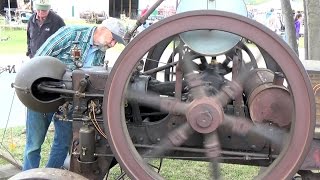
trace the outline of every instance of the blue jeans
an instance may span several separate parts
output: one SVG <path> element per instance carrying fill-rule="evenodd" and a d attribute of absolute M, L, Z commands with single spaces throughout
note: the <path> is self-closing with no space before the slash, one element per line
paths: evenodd
<path fill-rule="evenodd" d="M 24 155 L 23 170 L 26 170 L 34 168 L 38 168 L 40 163 L 40 159 L 41 145 L 43 144 L 49 126 L 52 120 L 54 121 L 54 125 L 55 129 L 54 138 L 49 157 L 46 167 L 55 168 L 61 168 L 68 153 L 68 152 L 72 138 L 72 123 L 64 121 L 56 120 L 53 116 L 54 113 L 41 113 L 33 111 L 34 110 L 27 109 L 26 132 L 26 143 Z"/>

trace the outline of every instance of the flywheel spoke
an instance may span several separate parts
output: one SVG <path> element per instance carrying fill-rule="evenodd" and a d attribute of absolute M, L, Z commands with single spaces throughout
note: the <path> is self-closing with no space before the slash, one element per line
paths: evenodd
<path fill-rule="evenodd" d="M 220 170 L 221 172 L 220 164 L 217 158 L 212 159 L 210 160 L 212 171 L 212 178 L 213 180 L 217 180 L 221 179 L 221 174 Z"/>
<path fill-rule="evenodd" d="M 220 179 L 221 174 L 220 171 L 220 166 L 219 161 L 218 159 L 220 155 L 221 149 L 217 133 L 216 132 L 212 132 L 212 133 L 205 135 L 205 139 L 204 146 L 206 150 L 206 154 L 208 158 L 209 156 L 210 162 L 210 164 L 212 171 L 211 170 L 212 175 L 212 179 L 216 180 Z"/>
<path fill-rule="evenodd" d="M 182 60 L 182 65 L 185 79 L 187 82 L 189 86 L 191 94 L 193 95 L 194 99 L 203 97 L 207 96 L 206 89 L 205 91 L 204 85 L 205 85 L 199 74 L 194 72 L 196 70 L 198 70 L 198 68 L 192 60 L 196 57 L 198 57 L 198 54 L 197 56 L 187 53 L 185 56 L 183 62 Z M 197 68 L 194 67 L 196 66 Z"/>
<path fill-rule="evenodd" d="M 255 124 L 249 119 L 232 116 L 226 115 L 224 117 L 224 125 L 231 127 L 232 131 L 240 135 L 245 135 L 249 133 L 253 133 L 258 136 L 264 137 L 266 139 L 271 143 L 277 147 L 281 148 L 283 143 L 283 139 L 280 137 L 287 137 L 288 133 L 286 129 L 282 129 L 270 123 L 255 123 Z"/>
<path fill-rule="evenodd" d="M 149 151 L 143 154 L 145 155 L 142 155 L 146 157 L 150 156 L 155 157 L 160 156 L 166 153 L 166 152 L 174 147 L 178 147 L 182 145 L 186 140 L 188 140 L 191 135 L 195 132 L 187 122 L 175 129 L 168 134 L 168 137 L 162 139 L 154 149 Z"/>
<path fill-rule="evenodd" d="M 248 79 L 249 72 L 243 72 L 235 79 L 226 83 L 216 95 L 215 97 L 219 100 L 222 106 L 224 106 L 228 104 L 231 100 L 235 100 L 238 96 L 242 95 L 243 91 L 243 85 L 246 80 L 248 80 L 247 77 Z"/>
<path fill-rule="evenodd" d="M 181 101 L 175 98 L 171 97 L 164 97 L 157 94 L 147 93 L 141 93 L 133 90 L 129 90 L 126 94 L 127 99 L 130 103 L 130 101 L 138 102 L 139 104 L 154 108 L 163 112 L 166 112 L 177 115 L 184 115 L 186 112 L 189 105 L 188 103 L 181 102 Z"/>

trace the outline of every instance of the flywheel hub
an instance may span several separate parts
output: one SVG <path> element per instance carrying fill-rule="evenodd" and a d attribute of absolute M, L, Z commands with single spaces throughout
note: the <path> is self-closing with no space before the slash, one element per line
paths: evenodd
<path fill-rule="evenodd" d="M 224 115 L 222 107 L 213 99 L 207 100 L 209 99 L 200 99 L 194 101 L 188 110 L 187 114 L 186 115 L 188 121 L 191 127 L 196 131 L 204 134 L 212 132 L 216 130 L 222 122 Z"/>

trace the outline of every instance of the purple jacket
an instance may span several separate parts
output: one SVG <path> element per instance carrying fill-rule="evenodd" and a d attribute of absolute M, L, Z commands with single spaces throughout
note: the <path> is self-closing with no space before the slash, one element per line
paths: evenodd
<path fill-rule="evenodd" d="M 293 22 L 295 23 L 296 37 L 297 38 L 301 37 L 300 36 L 300 23 L 301 25 L 300 21 L 296 20 L 298 21 Z"/>

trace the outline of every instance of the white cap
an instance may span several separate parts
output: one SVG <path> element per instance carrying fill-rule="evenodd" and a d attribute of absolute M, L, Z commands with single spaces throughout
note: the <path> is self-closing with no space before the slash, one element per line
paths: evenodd
<path fill-rule="evenodd" d="M 112 34 L 114 39 L 119 43 L 126 45 L 127 44 L 124 40 L 123 38 L 126 32 L 126 29 L 124 25 L 119 20 L 115 18 L 109 17 L 109 18 L 105 20 L 102 22 L 102 26 L 106 27 L 107 29 L 111 31 Z"/>
<path fill-rule="evenodd" d="M 50 10 L 51 6 L 49 0 L 35 0 L 34 2 L 34 6 L 36 10 Z"/>

